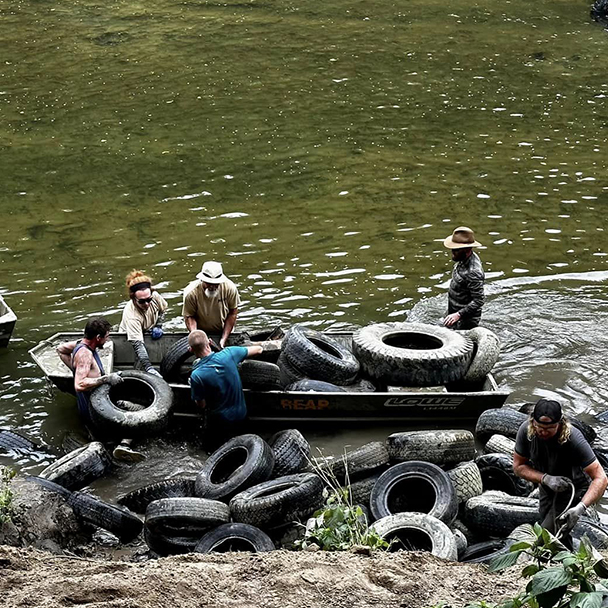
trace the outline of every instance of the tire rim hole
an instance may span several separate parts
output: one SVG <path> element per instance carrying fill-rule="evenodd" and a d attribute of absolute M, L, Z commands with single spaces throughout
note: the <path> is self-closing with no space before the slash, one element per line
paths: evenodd
<path fill-rule="evenodd" d="M 256 548 L 252 542 L 243 538 L 227 538 L 215 544 L 211 549 L 212 552 L 224 553 L 231 552 L 256 552 Z"/>
<path fill-rule="evenodd" d="M 396 333 L 388 334 L 382 338 L 382 342 L 388 346 L 411 350 L 433 350 L 443 348 L 443 342 L 439 339 L 428 335 L 416 333 L 404 332 L 398 332 Z"/>
<path fill-rule="evenodd" d="M 323 341 L 316 338 L 308 337 L 308 340 L 311 342 L 321 350 L 326 353 L 336 358 L 341 359 L 343 358 L 341 353 L 335 348 L 329 344 Z"/>
<path fill-rule="evenodd" d="M 130 401 L 139 405 L 146 407 L 150 406 L 154 402 L 155 396 L 153 389 L 147 383 L 135 378 L 123 378 L 123 382 L 110 388 L 109 395 L 111 400 L 115 405 L 118 400 Z"/>
<path fill-rule="evenodd" d="M 433 543 L 431 538 L 426 531 L 414 528 L 401 528 L 383 537 L 390 545 L 390 552 L 403 551 L 421 551 L 432 552 L 433 548 Z"/>
<path fill-rule="evenodd" d="M 492 490 L 497 491 L 502 491 L 510 494 L 514 494 L 516 489 L 513 480 L 508 473 L 499 469 L 489 469 L 482 472 L 483 489 L 486 491 Z"/>
<path fill-rule="evenodd" d="M 254 498 L 259 498 L 273 495 L 279 493 L 292 487 L 294 485 L 290 483 L 285 483 L 281 484 L 278 484 L 272 487 L 259 492 L 255 494 Z"/>
<path fill-rule="evenodd" d="M 437 494 L 433 485 L 426 480 L 421 478 L 408 478 L 397 483 L 392 487 L 388 493 L 387 500 L 387 506 L 390 513 L 393 514 L 401 512 L 415 512 L 429 514 L 435 505 L 437 500 Z"/>
<path fill-rule="evenodd" d="M 237 473 L 247 460 L 248 456 L 248 450 L 243 447 L 237 447 L 219 459 L 210 476 L 210 482 L 213 484 L 221 484 L 226 482 Z"/>

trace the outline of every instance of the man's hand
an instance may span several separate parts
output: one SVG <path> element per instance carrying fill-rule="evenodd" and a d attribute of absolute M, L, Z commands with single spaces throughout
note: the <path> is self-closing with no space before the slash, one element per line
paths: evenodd
<path fill-rule="evenodd" d="M 459 312 L 458 312 L 447 315 L 443 320 L 443 325 L 447 327 L 451 327 L 457 323 L 460 320 L 461 316 Z"/>
<path fill-rule="evenodd" d="M 103 379 L 103 383 L 108 384 L 111 386 L 116 386 L 124 381 L 119 371 L 114 373 L 108 374 L 102 377 Z"/>
<path fill-rule="evenodd" d="M 559 526 L 564 526 L 563 532 L 567 533 L 572 530 L 579 520 L 586 512 L 588 508 L 581 502 L 576 505 L 576 506 L 569 509 L 558 519 L 557 524 Z"/>
<path fill-rule="evenodd" d="M 227 339 L 222 337 L 219 341 L 219 345 L 220 349 L 223 349 L 225 346 L 226 340 Z"/>
<path fill-rule="evenodd" d="M 151 368 L 147 370 L 148 375 L 149 374 L 157 377 L 162 378 L 162 376 L 155 368 L 151 367 Z"/>
<path fill-rule="evenodd" d="M 153 340 L 157 340 L 161 338 L 163 335 L 163 331 L 161 327 L 160 326 L 156 326 L 152 328 L 151 332 L 151 336 Z"/>
<path fill-rule="evenodd" d="M 571 481 L 567 477 L 559 476 L 555 476 L 544 474 L 541 480 L 541 485 L 542 485 L 556 493 L 560 493 L 571 489 L 572 485 Z"/>

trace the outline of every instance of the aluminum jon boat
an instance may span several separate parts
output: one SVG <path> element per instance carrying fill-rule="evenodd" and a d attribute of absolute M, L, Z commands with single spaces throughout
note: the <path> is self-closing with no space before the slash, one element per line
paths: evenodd
<path fill-rule="evenodd" d="M 0 296 L 0 347 L 7 347 L 17 320 L 16 316 L 9 306 L 7 305 L 2 296 Z"/>
<path fill-rule="evenodd" d="M 259 421 L 294 422 L 316 421 L 335 422 L 392 422 L 451 424 L 473 422 L 488 408 L 501 408 L 509 395 L 508 391 L 499 389 L 492 375 L 488 374 L 484 381 L 477 385 L 422 388 L 392 387 L 382 392 L 291 392 L 283 390 L 262 391 L 244 389 L 250 419 Z M 62 342 L 81 339 L 82 334 L 78 332 L 56 333 L 28 351 L 51 383 L 64 392 L 73 393 L 73 375 L 57 356 L 56 346 Z M 134 353 L 124 333 L 112 333 L 110 342 L 99 352 L 106 372 L 133 369 Z M 146 336 L 145 342 L 152 362 L 156 367 L 174 344 L 187 336 L 186 332 L 167 333 L 157 342 Z M 175 393 L 175 416 L 198 416 L 197 408 L 191 400 L 189 384 L 184 383 L 169 383 Z M 328 336 L 351 348 L 352 332 L 327 332 Z M 268 349 L 260 358 L 276 361 L 279 352 Z M 231 336 L 231 343 L 238 342 L 243 335 L 236 332 Z M 190 366 L 191 361 L 184 361 L 184 366 Z M 217 342 L 220 336 L 210 336 Z"/>

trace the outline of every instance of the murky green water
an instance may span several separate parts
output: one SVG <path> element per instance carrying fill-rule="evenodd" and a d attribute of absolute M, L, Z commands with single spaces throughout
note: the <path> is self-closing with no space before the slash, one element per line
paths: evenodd
<path fill-rule="evenodd" d="M 518 402 L 549 393 L 568 399 L 574 411 L 594 413 L 608 407 L 605 361 L 606 346 L 608 243 L 605 233 L 608 34 L 588 19 L 588 3 L 515 0 L 501 3 L 453 1 L 296 2 L 62 2 L 8 0 L 1 4 L 0 151 L 3 171 L 0 192 L 0 290 L 20 318 L 12 344 L 0 357 L 0 421 L 57 446 L 64 428 L 78 425 L 70 398 L 49 396 L 26 350 L 51 333 L 82 326 L 88 316 L 102 312 L 117 323 L 124 300 L 123 277 L 133 267 L 145 268 L 158 280 L 171 305 L 170 316 L 179 324 L 180 292 L 207 259 L 220 259 L 245 298 L 240 324 L 302 321 L 327 328 L 404 319 L 410 309 L 432 321 L 440 314 L 451 263 L 440 241 L 459 224 L 471 225 L 486 248 L 481 254 L 489 277 L 486 320 L 504 340 L 504 356 L 496 372 Z M 370 435 L 347 438 L 337 435 L 318 441 L 332 447 L 365 441 Z"/>

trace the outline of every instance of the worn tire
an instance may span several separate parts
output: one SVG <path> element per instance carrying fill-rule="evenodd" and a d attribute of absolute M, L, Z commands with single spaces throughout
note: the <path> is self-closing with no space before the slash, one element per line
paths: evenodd
<path fill-rule="evenodd" d="M 582 517 L 573 529 L 571 534 L 573 538 L 581 539 L 583 536 L 587 536 L 592 546 L 599 550 L 604 552 L 608 550 L 608 528 L 600 523 L 587 517 Z"/>
<path fill-rule="evenodd" d="M 156 434 L 167 427 L 173 403 L 173 391 L 163 379 L 141 371 L 131 370 L 122 372 L 123 382 L 113 387 L 107 384 L 101 385 L 92 392 L 90 408 L 92 420 L 96 426 L 120 439 Z M 142 405 L 146 405 L 145 409 L 138 411 L 128 411 L 120 408 L 115 404 L 116 400 L 125 399 L 136 403 L 140 400 L 145 401 Z"/>
<path fill-rule="evenodd" d="M 473 434 L 469 431 L 463 430 L 434 430 L 432 431 L 415 431 L 395 433 L 387 438 L 388 452 L 392 461 L 399 462 L 417 460 L 429 462 L 440 465 L 447 465 L 469 460 L 475 458 L 475 442 Z"/>
<path fill-rule="evenodd" d="M 317 475 L 310 473 L 302 473 L 283 477 L 262 483 L 248 489 L 236 495 L 230 502 L 230 511 L 234 522 L 247 523 L 263 529 L 277 527 L 298 520 L 306 519 L 323 504 L 323 483 Z"/>
<path fill-rule="evenodd" d="M 464 523 L 476 531 L 491 537 L 504 538 L 517 527 L 525 523 L 533 524 L 539 520 L 539 505 L 537 500 L 526 497 L 515 497 L 502 492 L 490 491 L 473 498 L 466 502 L 464 513 Z"/>
<path fill-rule="evenodd" d="M 460 562 L 462 556 L 468 547 L 468 541 L 465 535 L 461 530 L 452 527 L 452 530 L 456 543 L 458 558 Z"/>
<path fill-rule="evenodd" d="M 426 513 L 439 519 L 448 525 L 455 519 L 458 509 L 456 492 L 449 477 L 444 471 L 434 464 L 420 461 L 410 461 L 393 466 L 383 473 L 375 484 L 370 497 L 370 505 L 372 514 L 376 520 L 400 512 L 417 512 Z"/>
<path fill-rule="evenodd" d="M 515 440 L 509 438 L 499 434 L 495 434 L 490 437 L 484 448 L 486 453 L 492 453 L 496 454 L 499 453 L 513 455 L 515 447 Z"/>
<path fill-rule="evenodd" d="M 274 456 L 271 448 L 261 437 L 251 434 L 246 434 L 233 438 L 220 447 L 209 457 L 196 477 L 195 492 L 198 497 L 219 500 L 227 501 L 236 494 L 250 487 L 265 481 L 271 477 L 274 466 Z"/>
<path fill-rule="evenodd" d="M 360 378 L 355 382 L 344 387 L 345 391 L 350 393 L 355 392 L 378 392 L 380 389 L 384 390 L 385 386 L 380 388 L 375 384 L 369 380 L 364 378 Z"/>
<path fill-rule="evenodd" d="M 467 541 L 467 545 L 471 545 L 481 541 L 480 540 L 479 535 L 475 532 L 461 520 L 457 518 L 450 526 L 454 533 L 458 532 L 464 536 Z"/>
<path fill-rule="evenodd" d="M 498 360 L 500 353 L 500 341 L 495 333 L 483 327 L 477 327 L 463 332 L 474 343 L 474 351 L 473 358 L 469 367 L 464 376 L 463 381 L 470 383 L 476 383 L 483 382 Z"/>
<path fill-rule="evenodd" d="M 509 545 L 505 539 L 498 539 L 477 543 L 469 546 L 459 559 L 459 561 L 466 563 L 490 564 L 493 559 L 509 551 Z"/>
<path fill-rule="evenodd" d="M 195 549 L 195 552 L 200 553 L 246 551 L 255 553 L 272 551 L 275 550 L 275 545 L 267 534 L 258 528 L 248 524 L 240 523 L 229 523 L 220 525 L 220 526 L 206 533 L 200 540 Z"/>
<path fill-rule="evenodd" d="M 21 454 L 30 452 L 40 450 L 40 446 L 24 436 L 8 429 L 2 429 L 0 432 L 0 451 L 9 452 L 16 452 Z"/>
<path fill-rule="evenodd" d="M 347 452 L 339 458 L 331 469 L 339 482 L 344 482 L 347 478 L 353 480 L 367 476 L 372 472 L 382 467 L 386 467 L 389 462 L 389 454 L 385 445 L 381 442 L 371 442 L 356 449 Z"/>
<path fill-rule="evenodd" d="M 96 497 L 83 492 L 75 492 L 68 498 L 68 502 L 77 516 L 83 520 L 113 533 L 123 542 L 128 542 L 139 535 L 143 527 L 143 522 L 134 514 L 124 507 L 120 507 L 107 503 Z"/>
<path fill-rule="evenodd" d="M 278 365 L 269 362 L 256 360 L 245 360 L 238 365 L 239 374 L 243 388 L 260 391 L 268 391 L 281 390 L 280 371 Z"/>
<path fill-rule="evenodd" d="M 488 409 L 481 414 L 477 422 L 475 432 L 478 439 L 484 444 L 489 440 L 492 435 L 499 434 L 514 439 L 521 425 L 528 420 L 528 416 L 522 413 L 507 407 L 502 408 Z"/>
<path fill-rule="evenodd" d="M 308 442 L 300 432 L 296 429 L 287 429 L 276 433 L 269 439 L 268 443 L 272 450 L 274 457 L 274 465 L 272 473 L 273 478 L 302 472 L 309 462 L 310 454 L 310 446 Z"/>
<path fill-rule="evenodd" d="M 160 365 L 160 372 L 162 376 L 167 382 L 176 383 L 182 383 L 185 379 L 181 372 L 182 366 L 191 359 L 194 360 L 194 355 L 189 349 L 187 336 L 176 342 L 166 353 L 162 359 Z M 186 379 L 189 375 L 187 373 Z"/>
<path fill-rule="evenodd" d="M 287 387 L 301 380 L 307 380 L 306 375 L 292 365 L 282 352 L 277 362 L 279 369 L 279 379 L 282 387 Z"/>
<path fill-rule="evenodd" d="M 447 472 L 450 479 L 455 490 L 458 503 L 462 504 L 471 498 L 482 494 L 483 490 L 483 484 L 481 475 L 478 465 L 473 461 L 460 463 L 460 464 Z"/>
<path fill-rule="evenodd" d="M 338 385 L 346 385 L 352 383 L 359 373 L 360 365 L 352 352 L 326 334 L 309 329 L 301 325 L 295 325 L 288 331 L 287 344 L 283 346 L 283 353 L 294 368 L 304 373 L 306 377 L 317 380 L 323 380 Z"/>
<path fill-rule="evenodd" d="M 36 476 L 28 476 L 24 479 L 28 482 L 30 482 L 42 487 L 47 490 L 58 494 L 62 496 L 67 499 L 72 495 L 72 491 L 69 490 L 63 486 L 51 481 L 47 479 Z"/>
<path fill-rule="evenodd" d="M 373 488 L 380 477 L 383 471 L 381 472 L 377 472 L 367 477 L 351 482 L 350 486 L 348 486 L 352 503 L 353 504 L 361 504 L 366 506 L 369 508 L 371 495 Z"/>
<path fill-rule="evenodd" d="M 317 380 L 312 380 L 307 378 L 299 380 L 288 385 L 285 389 L 288 392 L 347 392 L 345 388 L 328 382 Z"/>
<path fill-rule="evenodd" d="M 201 534 L 197 534 L 193 536 L 177 536 L 164 534 L 158 531 L 152 531 L 148 528 L 144 526 L 144 539 L 147 545 L 152 552 L 160 556 L 165 556 L 188 553 L 194 552 L 196 546 L 200 540 Z"/>
<path fill-rule="evenodd" d="M 534 490 L 534 484 L 517 476 L 514 472 L 513 467 L 513 458 L 512 454 L 499 454 L 486 454 L 478 457 L 475 461 L 480 471 L 483 484 L 484 490 L 492 490 L 501 491 L 514 496 L 527 496 Z"/>
<path fill-rule="evenodd" d="M 150 503 L 146 509 L 145 522 L 146 527 L 154 534 L 160 534 L 165 536 L 186 537 L 200 537 L 211 528 L 229 522 L 230 516 L 228 506 L 221 502 L 202 498 L 184 497 L 158 499 Z"/>
<path fill-rule="evenodd" d="M 44 469 L 39 476 L 61 485 L 70 490 L 76 490 L 84 487 L 104 474 L 110 466 L 110 457 L 101 442 L 92 442 L 64 456 Z"/>
<path fill-rule="evenodd" d="M 194 479 L 190 479 L 182 477 L 169 479 L 144 486 L 120 496 L 117 500 L 118 505 L 124 506 L 137 513 L 145 513 L 147 507 L 151 502 L 163 498 L 186 497 L 194 497 L 195 493 L 194 488 L 195 484 Z"/>
<path fill-rule="evenodd" d="M 398 541 L 392 544 L 390 550 L 394 551 L 404 547 L 408 550 L 426 550 L 438 557 L 453 561 L 457 560 L 457 547 L 454 535 L 445 523 L 430 515 L 416 512 L 404 512 L 398 514 L 385 517 L 375 522 L 370 528 L 378 534 L 385 540 L 389 542 L 394 539 Z"/>

